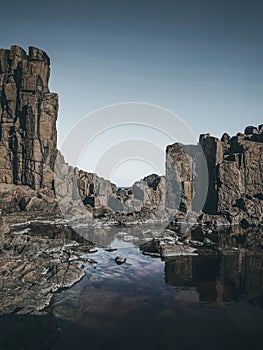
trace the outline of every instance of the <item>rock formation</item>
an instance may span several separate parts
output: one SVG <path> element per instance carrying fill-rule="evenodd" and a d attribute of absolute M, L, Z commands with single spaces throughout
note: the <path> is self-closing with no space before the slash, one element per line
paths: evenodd
<path fill-rule="evenodd" d="M 27 185 L 33 189 L 38 190 L 42 188 L 52 189 L 53 179 L 53 167 L 56 154 L 56 142 L 57 138 L 56 123 L 58 108 L 58 98 L 57 94 L 49 92 L 48 84 L 50 71 L 50 62 L 49 58 L 44 51 L 30 46 L 28 55 L 24 50 L 17 46 L 12 46 L 10 50 L 0 49 L 0 95 L 1 99 L 0 112 L 1 123 L 0 124 L 0 182 L 10 184 Z"/>
<path fill-rule="evenodd" d="M 68 227 L 59 225 L 58 221 L 56 224 L 33 223 L 27 221 L 22 225 L 10 224 L 10 233 L 6 224 L 0 227 L 0 245 L 2 245 L 0 257 L 0 296 L 1 300 L 0 311 L 1 316 L 7 313 L 26 314 L 33 313 L 37 314 L 48 305 L 54 293 L 62 288 L 68 288 L 81 279 L 85 274 L 80 265 L 85 264 L 86 260 L 82 258 L 83 254 L 89 252 L 93 245 L 78 235 L 73 230 Z M 5 240 L 3 245 L 2 232 L 5 233 Z M 0 225 L 2 220 L 0 216 Z"/>
<path fill-rule="evenodd" d="M 0 49 L 0 184 L 5 184 L 0 191 L 0 209 L 7 212 L 21 210 L 32 211 L 36 210 L 53 211 L 56 203 L 50 199 L 54 197 L 54 174 L 55 162 L 58 154 L 57 147 L 57 138 L 56 123 L 58 112 L 58 96 L 54 93 L 50 93 L 48 85 L 50 72 L 50 59 L 44 51 L 30 46 L 28 54 L 21 48 L 13 45 L 10 50 Z M 107 204 L 107 196 L 115 192 L 116 188 L 110 182 L 100 178 L 95 174 L 85 172 L 67 165 L 63 160 L 64 165 L 60 162 L 61 167 L 67 172 L 63 190 L 68 190 L 66 186 L 71 186 L 71 179 L 73 175 L 81 197 L 85 204 L 94 207 L 100 207 Z"/>
<path fill-rule="evenodd" d="M 7 223 L 6 224 L 5 219 L 2 218 L 2 214 L 0 212 L 0 250 L 3 249 L 5 240 L 5 236 L 8 232 L 9 234 L 9 227 Z"/>
<path fill-rule="evenodd" d="M 222 136 L 221 140 L 208 134 L 200 136 L 199 144 L 203 150 L 206 160 L 208 172 L 208 190 L 206 200 L 202 210 L 203 214 L 200 220 L 205 221 L 214 219 L 217 220 L 219 215 L 221 223 L 238 223 L 246 221 L 252 223 L 261 223 L 263 218 L 263 128 L 260 124 L 258 128 L 250 126 L 246 128 L 244 134 L 240 133 L 233 137 L 226 134 Z M 169 179 L 169 183 L 182 188 L 179 210 L 184 211 L 195 210 L 192 207 L 196 193 L 194 186 L 194 174 L 197 173 L 197 179 L 203 177 L 203 171 L 196 171 L 197 158 L 200 153 L 198 146 L 192 146 L 190 152 L 189 147 L 178 144 L 167 147 L 167 179 Z M 179 173 L 179 179 L 175 182 L 172 178 L 177 178 Z M 173 190 L 168 192 L 173 194 L 177 192 Z"/>
<path fill-rule="evenodd" d="M 137 182 L 130 189 L 118 190 L 114 184 L 99 177 L 95 174 L 82 171 L 67 164 L 57 148 L 57 139 L 56 124 L 58 109 L 58 95 L 50 92 L 48 85 L 50 70 L 50 60 L 45 52 L 30 46 L 28 54 L 19 46 L 12 46 L 10 50 L 0 49 L 0 207 L 4 212 L 21 211 L 41 211 L 65 214 L 68 209 L 74 215 L 81 210 L 99 216 L 111 216 L 115 213 L 138 218 L 153 218 L 163 217 L 164 213 L 176 211 L 180 217 L 194 211 L 202 222 L 214 220 L 227 224 L 242 222 L 244 224 L 262 222 L 263 208 L 263 184 L 263 124 L 258 127 L 248 126 L 243 133 L 233 137 L 224 134 L 220 140 L 207 134 L 201 135 L 198 145 L 182 145 L 177 143 L 167 147 L 166 176 L 151 175 Z"/>

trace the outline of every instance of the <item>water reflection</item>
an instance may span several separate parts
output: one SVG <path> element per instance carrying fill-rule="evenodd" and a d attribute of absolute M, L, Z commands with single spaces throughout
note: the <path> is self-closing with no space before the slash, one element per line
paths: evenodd
<path fill-rule="evenodd" d="M 98 264 L 86 266 L 86 277 L 73 287 L 56 294 L 47 312 L 51 315 L 44 318 L 20 317 L 25 327 L 20 325 L 18 316 L 8 316 L 0 318 L 0 349 L 40 349 L 65 350 L 74 348 L 115 349 L 121 346 L 128 350 L 149 348 L 158 350 L 185 349 L 202 349 L 208 350 L 260 348 L 262 339 L 263 310 L 263 269 L 262 238 L 260 230 L 219 230 L 209 233 L 209 238 L 217 244 L 219 248 L 215 253 L 199 256 L 188 256 L 165 261 L 142 254 L 138 246 L 142 241 L 160 233 L 157 226 L 152 228 L 139 226 L 138 227 L 114 229 L 106 228 L 94 228 L 86 234 L 83 227 L 83 238 L 97 241 L 100 247 L 96 253 L 87 255 L 96 260 Z M 52 229 L 43 226 L 40 230 L 51 238 L 82 240 L 69 230 Z M 201 239 L 208 236 L 201 228 L 196 228 L 188 234 L 190 239 Z M 126 257 L 128 261 L 119 267 L 113 259 L 118 255 Z M 118 251 L 108 252 L 103 248 L 109 246 L 115 247 Z M 126 242 L 122 234 L 124 230 L 126 234 Z"/>
<path fill-rule="evenodd" d="M 229 254 L 220 254 L 216 256 L 198 257 L 180 257 L 174 260 L 165 263 L 165 279 L 166 283 L 177 287 L 182 286 L 187 287 L 196 287 L 198 291 L 200 302 L 215 303 L 219 304 L 225 302 L 234 301 L 238 302 L 240 298 L 244 298 L 249 301 L 256 302 L 259 306 L 263 307 L 263 257 L 261 253 L 251 253 L 243 251 L 242 252 Z"/>
<path fill-rule="evenodd" d="M 165 261 L 164 274 L 164 280 L 168 285 L 185 288 L 189 287 L 196 288 L 199 296 L 199 301 L 210 304 L 218 304 L 243 299 L 257 303 L 261 308 L 263 304 L 263 256 L 262 252 L 263 240 L 262 230 L 254 228 L 243 229 L 239 227 L 225 228 L 220 228 L 208 234 L 203 227 L 196 227 L 186 234 L 188 239 L 202 240 L 206 237 L 215 242 L 219 249 L 216 253 L 199 256 L 178 257 L 172 260 Z M 133 283 L 136 277 L 141 278 L 145 275 L 160 273 L 162 266 L 161 262 L 149 257 L 143 257 L 139 251 L 131 248 L 138 246 L 146 240 L 161 234 L 163 227 L 151 224 L 122 228 L 99 227 L 87 228 L 82 228 L 80 237 L 75 231 L 68 227 L 31 224 L 31 233 L 46 235 L 50 238 L 60 238 L 76 240 L 80 243 L 85 243 L 89 240 L 97 242 L 97 246 L 104 247 L 111 246 L 119 249 L 114 253 L 107 253 L 102 249 L 97 255 L 99 262 L 95 276 L 106 283 L 104 276 L 108 276 L 112 279 L 117 279 L 115 263 L 111 268 L 115 255 L 121 254 L 129 257 L 128 262 L 124 268 L 126 275 L 121 277 Z M 129 243 L 123 241 L 129 236 Z M 144 265 L 142 270 L 140 264 Z"/>
<path fill-rule="evenodd" d="M 167 284 L 175 287 L 196 288 L 201 302 L 212 304 L 218 304 L 243 299 L 257 303 L 261 308 L 263 304 L 263 256 L 262 252 L 263 240 L 262 229 L 254 228 L 243 229 L 239 227 L 219 228 L 208 233 L 204 227 L 195 227 L 186 233 L 186 238 L 202 241 L 206 236 L 218 246 L 218 251 L 204 256 L 194 256 L 178 257 L 172 260 L 165 261 L 164 274 L 164 279 Z M 111 257 L 112 262 L 115 255 L 121 254 L 129 256 L 126 266 L 126 274 L 123 278 L 133 283 L 136 277 L 143 278 L 145 273 L 152 274 L 160 273 L 163 265 L 155 259 L 143 257 L 140 252 L 131 249 L 148 240 L 161 234 L 163 228 L 155 224 L 140 225 L 122 228 L 100 227 L 80 228 L 80 235 L 70 228 L 62 225 L 39 224 L 34 222 L 29 225 L 32 234 L 42 235 L 54 239 L 76 240 L 77 242 L 85 244 L 88 240 L 97 242 L 98 246 L 103 247 L 112 246 L 118 249 L 115 253 L 106 254 L 103 248 L 97 255 L 100 262 L 97 269 L 102 274 L 96 273 L 96 278 L 101 278 L 106 284 L 104 275 L 116 280 L 117 276 L 107 257 Z M 129 237 L 129 243 L 123 241 Z M 142 270 L 140 264 L 144 265 Z"/>

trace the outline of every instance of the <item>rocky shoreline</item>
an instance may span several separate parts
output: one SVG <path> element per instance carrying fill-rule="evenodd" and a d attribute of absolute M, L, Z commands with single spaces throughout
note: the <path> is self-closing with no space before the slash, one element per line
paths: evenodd
<path fill-rule="evenodd" d="M 56 123 L 58 115 L 58 95 L 49 91 L 50 59 L 44 51 L 30 46 L 28 53 L 18 46 L 13 46 L 8 50 L 0 49 L 0 246 L 0 294 L 1 300 L 0 315 L 7 313 L 26 314 L 37 314 L 43 312 L 55 292 L 72 286 L 85 275 L 82 267 L 95 262 L 85 257 L 94 245 L 109 234 L 109 228 L 142 228 L 144 224 L 151 223 L 157 225 L 162 222 L 162 230 L 156 233 L 152 228 L 147 234 L 123 235 L 126 242 L 130 239 L 140 245 L 143 253 L 164 259 L 204 254 L 217 254 L 232 247 L 232 252 L 243 248 L 239 244 L 219 246 L 225 239 L 219 232 L 237 227 L 255 230 L 263 225 L 263 124 L 257 127 L 249 126 L 241 133 L 231 137 L 225 133 L 220 140 L 207 134 L 201 135 L 197 145 L 183 145 L 176 143 L 166 148 L 166 176 L 152 174 L 136 182 L 128 189 L 117 189 L 116 185 L 94 174 L 81 170 L 66 163 L 63 156 L 57 148 L 57 136 Z M 251 246 L 262 250 L 262 235 L 255 234 Z M 84 234 L 80 235 L 74 229 L 76 225 L 83 226 Z M 119 256 L 115 263 L 125 264 L 127 258 Z M 99 237 L 100 230 L 105 226 L 107 230 Z M 247 232 L 244 239 L 250 239 Z"/>
<path fill-rule="evenodd" d="M 0 315 L 14 313 L 19 315 L 26 314 L 40 314 L 49 304 L 54 293 L 64 288 L 69 288 L 79 281 L 85 274 L 82 269 L 85 260 L 82 256 L 91 250 L 94 244 L 79 238 L 71 229 L 55 221 L 46 223 L 40 220 L 19 223 L 14 223 L 9 226 L 1 219 L 2 223 L 0 231 L 4 236 L 0 253 L 0 290 L 1 302 Z"/>
<path fill-rule="evenodd" d="M 88 255 L 96 251 L 96 246 L 104 247 L 105 251 L 118 254 L 118 250 L 111 247 L 110 242 L 116 237 L 126 242 L 131 242 L 139 247 L 142 253 L 153 258 L 160 258 L 165 261 L 170 260 L 175 260 L 180 257 L 220 255 L 229 254 L 239 254 L 244 251 L 248 254 L 262 254 L 263 240 L 262 229 L 254 227 L 243 229 L 238 225 L 230 227 L 220 226 L 211 228 L 206 225 L 195 225 L 186 230 L 182 231 L 180 225 L 171 223 L 167 228 L 158 227 L 156 223 L 124 226 L 117 226 L 112 222 L 105 221 L 104 225 L 99 219 L 94 223 L 93 228 L 84 226 L 77 234 L 60 216 L 39 216 L 39 214 L 34 217 L 30 215 L 22 216 L 13 215 L 1 216 L 0 241 L 1 245 L 0 256 L 0 291 L 1 301 L 0 315 L 13 313 L 18 314 L 31 314 L 38 315 L 43 313 L 56 292 L 62 289 L 71 287 L 85 276 L 85 269 L 87 265 L 96 264 L 95 260 Z M 126 256 L 116 256 L 116 264 L 122 264 L 126 262 Z"/>

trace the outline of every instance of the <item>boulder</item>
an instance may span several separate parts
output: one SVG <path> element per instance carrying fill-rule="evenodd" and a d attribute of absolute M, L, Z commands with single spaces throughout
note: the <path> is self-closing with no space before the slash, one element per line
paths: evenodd
<path fill-rule="evenodd" d="M 246 134 L 244 135 L 248 135 L 257 134 L 258 132 L 258 128 L 253 126 L 247 126 L 245 129 L 244 133 Z"/>

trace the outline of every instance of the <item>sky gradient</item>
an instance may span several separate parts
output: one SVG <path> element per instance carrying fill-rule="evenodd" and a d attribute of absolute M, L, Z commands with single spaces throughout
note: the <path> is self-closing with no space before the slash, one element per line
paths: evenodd
<path fill-rule="evenodd" d="M 243 1 L 209 0 L 137 1 L 118 0 L 54 1 L 47 0 L 42 2 L 28 1 L 14 1 L 1 4 L 0 22 L 1 34 L 0 46 L 7 49 L 13 44 L 19 45 L 26 49 L 30 45 L 44 49 L 51 58 L 51 91 L 58 92 L 60 99 L 60 107 L 58 125 L 59 145 L 74 124 L 94 110 L 110 104 L 131 101 L 151 103 L 165 107 L 180 116 L 192 129 L 197 138 L 200 133 L 208 132 L 219 137 L 225 130 L 233 135 L 242 130 L 247 125 L 257 125 L 263 122 L 262 114 L 263 110 L 263 25 L 263 3 L 259 0 Z"/>

